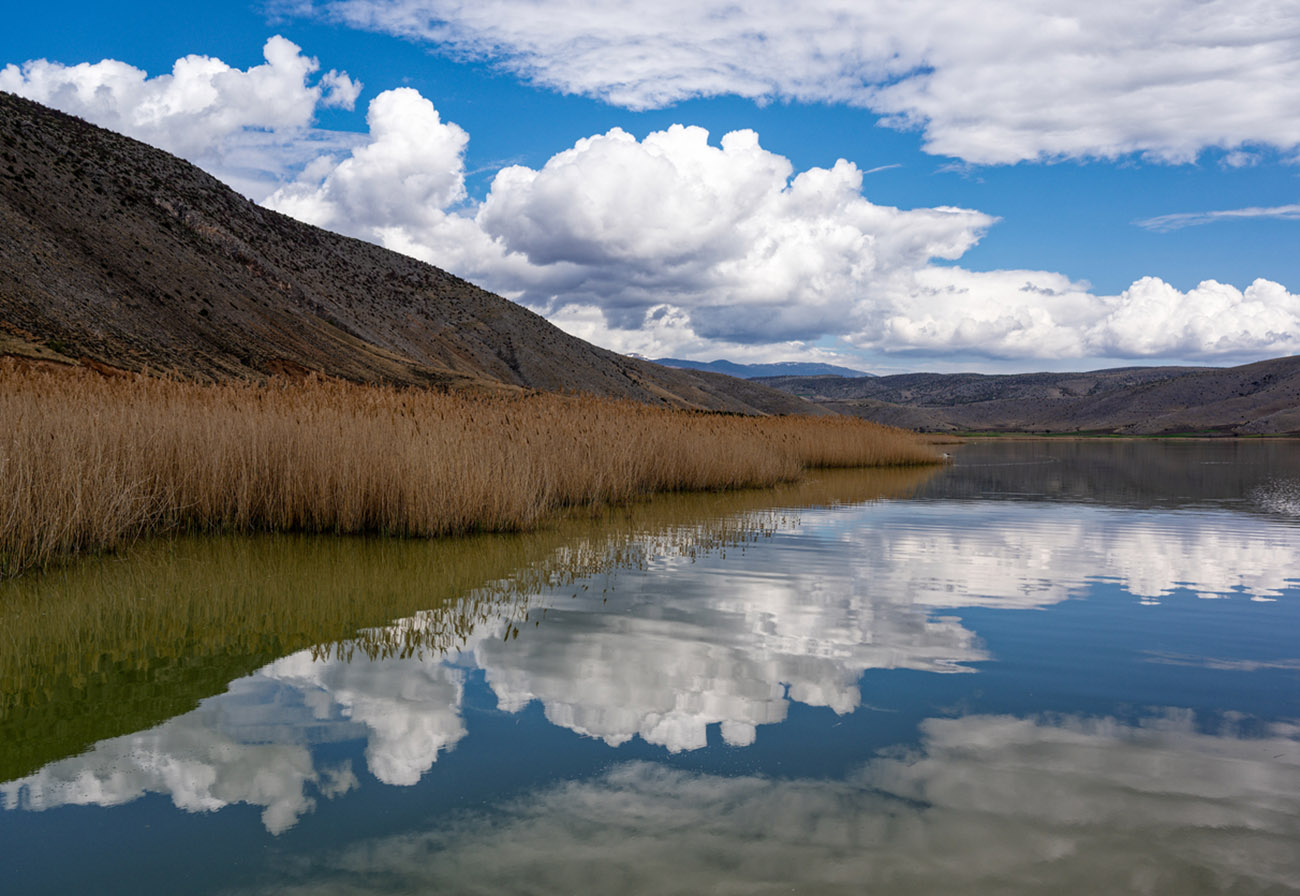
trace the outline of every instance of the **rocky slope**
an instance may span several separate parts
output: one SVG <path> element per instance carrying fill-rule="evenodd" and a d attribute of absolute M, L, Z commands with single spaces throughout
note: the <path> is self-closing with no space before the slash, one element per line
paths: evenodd
<path fill-rule="evenodd" d="M 752 413 L 825 412 L 786 393 L 714 373 L 674 370 L 604 350 L 564 333 L 537 315 L 435 267 L 357 240 L 330 233 L 259 207 L 190 164 L 146 145 L 6 93 L 0 93 L 0 354 L 129 370 L 171 371 L 196 379 L 252 378 L 315 371 L 352 380 L 467 388 L 578 391 L 674 406 Z"/>
<path fill-rule="evenodd" d="M 863 378 L 823 377 L 765 377 L 759 381 L 821 403 L 827 408 L 894 425 L 930 431 L 1091 432 L 1129 434 L 1212 433 L 1245 435 L 1300 433 L 1300 357 L 1288 357 L 1228 368 L 1166 367 L 1112 369 L 1082 373 L 1041 373 L 1017 375 L 917 374 Z"/>

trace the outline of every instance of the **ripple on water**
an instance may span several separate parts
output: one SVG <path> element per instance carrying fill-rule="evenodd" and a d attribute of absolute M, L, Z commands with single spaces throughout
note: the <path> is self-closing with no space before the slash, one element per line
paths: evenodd
<path fill-rule="evenodd" d="M 1273 480 L 1255 489 L 1250 495 L 1250 500 L 1259 507 L 1269 512 L 1295 518 L 1300 518 L 1300 480 L 1286 479 L 1282 480 Z"/>

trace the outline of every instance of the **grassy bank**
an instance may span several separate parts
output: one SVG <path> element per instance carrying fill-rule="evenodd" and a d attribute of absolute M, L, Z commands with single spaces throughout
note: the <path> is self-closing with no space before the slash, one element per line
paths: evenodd
<path fill-rule="evenodd" d="M 45 370 L 0 360 L 0 576 L 11 576 L 82 551 L 110 549 L 144 534 L 173 531 L 216 532 L 292 531 L 420 536 L 527 529 L 559 507 L 622 502 L 657 492 L 766 485 L 795 478 L 807 467 L 933 463 L 934 450 L 909 433 L 843 417 L 739 417 L 661 410 L 630 403 L 546 394 L 489 398 L 308 380 L 267 385 L 204 385 L 142 377 L 105 378 L 88 371 Z"/>

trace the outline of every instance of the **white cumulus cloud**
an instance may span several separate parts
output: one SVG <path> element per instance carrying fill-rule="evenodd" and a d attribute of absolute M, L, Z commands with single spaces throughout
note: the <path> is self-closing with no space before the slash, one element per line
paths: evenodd
<path fill-rule="evenodd" d="M 358 227 L 419 229 L 441 214 L 441 209 L 465 198 L 463 155 L 469 136 L 455 124 L 442 122 L 432 103 L 410 87 L 381 92 L 370 104 L 367 117 L 369 140 L 340 162 L 323 156 L 293 183 L 280 188 L 265 204 L 327 229 L 342 230 Z"/>
<path fill-rule="evenodd" d="M 272 36 L 265 46 L 266 63 L 243 71 L 211 57 L 189 56 L 156 78 L 118 60 L 70 66 L 40 60 L 0 70 L 1 86 L 182 154 L 278 211 L 431 262 L 531 306 L 574 334 L 613 349 L 649 355 L 763 361 L 841 350 L 1021 360 L 1110 359 L 1238 362 L 1300 351 L 1300 297 L 1278 283 L 1259 279 L 1245 288 L 1209 281 L 1184 291 L 1156 277 L 1144 277 L 1116 295 L 1097 295 L 1087 284 L 1047 270 L 971 271 L 954 265 L 997 221 L 981 211 L 944 206 L 907 209 L 873 203 L 863 192 L 863 172 L 850 160 L 798 172 L 789 159 L 764 148 L 757 133 L 743 129 L 714 137 L 700 127 L 677 125 L 639 137 L 618 128 L 582 138 L 538 167 L 510 166 L 498 171 L 482 201 L 470 199 L 465 187 L 468 134 L 413 88 L 386 90 L 370 101 L 364 135 L 327 131 L 311 126 L 317 109 L 354 104 L 361 86 L 334 70 L 312 80 L 320 65 L 285 38 Z M 1293 206 L 1208 214 L 1221 217 L 1292 216 Z M 978 108 L 978 120 L 996 126 L 996 105 Z M 841 10 L 845 35 L 853 36 L 856 13 Z M 731 13 L 709 20 L 725 38 Z M 1157 219 L 1155 226 L 1178 226 L 1188 221 Z"/>
<path fill-rule="evenodd" d="M 908 273 L 891 284 L 886 297 L 868 317 L 869 325 L 850 334 L 847 341 L 860 347 L 885 352 L 945 353 L 957 351 L 988 358 L 1027 359 L 1111 358 L 1242 361 L 1300 352 L 1300 296 L 1269 280 L 1257 279 L 1243 290 L 1210 279 L 1185 292 L 1157 277 L 1142 277 L 1117 295 L 1095 295 L 1087 285 L 1052 272 L 1015 270 L 977 272 L 955 267 L 928 266 Z"/>
<path fill-rule="evenodd" d="M 985 165 L 1067 157 L 1115 157 L 1135 152 L 1170 162 L 1187 162 L 1208 146 L 1247 151 L 1259 145 L 1292 151 L 1300 142 L 1300 7 L 1268 0 L 1058 0 L 1049 4 L 994 0 L 976 5 L 934 0 L 814 0 L 798 4 L 759 0 L 741 5 L 715 0 L 667 0 L 655 4 L 618 0 L 597 5 L 570 0 L 320 0 L 316 10 L 346 24 L 430 42 L 445 51 L 486 59 L 551 89 L 594 97 L 632 109 L 663 107 L 691 97 L 729 95 L 751 98 L 846 103 L 867 107 L 893 126 L 922 129 L 927 151 Z"/>
<path fill-rule="evenodd" d="M 310 83 L 320 64 L 287 39 L 275 35 L 264 43 L 264 63 L 241 71 L 214 57 L 191 55 L 177 60 L 171 73 L 151 77 L 144 71 L 117 59 L 68 65 L 41 59 L 0 68 L 0 89 L 32 99 L 166 150 L 246 186 L 284 174 L 280 168 L 318 156 L 323 148 L 336 150 L 353 142 L 351 137 L 314 131 L 310 126 L 319 107 L 353 108 L 362 86 L 344 73 L 331 70 Z"/>
<path fill-rule="evenodd" d="M 528 303 L 550 310 L 560 304 L 597 304 L 616 327 L 639 328 L 653 309 L 681 309 L 699 336 L 744 342 L 812 339 L 839 328 L 892 272 L 920 267 L 933 258 L 956 258 L 975 243 L 993 219 L 979 212 L 953 208 L 906 210 L 873 204 L 861 194 L 862 173 L 849 161 L 796 173 L 788 159 L 764 149 L 753 131 L 730 132 L 713 145 L 706 130 L 678 125 L 638 140 L 619 129 L 584 139 L 550 159 L 539 171 L 517 166 L 499 172 L 476 220 L 508 251 L 522 255 L 531 265 L 512 285 Z"/>
<path fill-rule="evenodd" d="M 1300 352 L 1300 297 L 1274 282 L 1258 278 L 1244 290 L 1209 280 L 1184 293 L 1155 277 L 1145 277 L 1131 285 L 1122 295 L 1105 299 L 1105 314 L 1096 322 L 1089 333 L 1093 347 L 1113 356 L 1138 357 L 1155 355 L 1192 357 L 1243 356 L 1254 354 L 1288 354 Z"/>
<path fill-rule="evenodd" d="M 844 344 L 877 353 L 952 354 L 1007 359 L 1129 358 L 1133 359 L 1242 360 L 1300 351 L 1300 297 L 1272 281 L 1258 280 L 1243 290 L 1210 280 L 1185 293 L 1155 277 L 1142 278 L 1118 295 L 1104 296 L 1060 273 L 1032 270 L 972 271 L 942 263 L 960 258 L 997 220 L 979 211 L 950 207 L 903 209 L 873 203 L 863 193 L 863 172 L 849 161 L 798 172 L 788 158 L 765 149 L 754 131 L 730 131 L 715 142 L 703 128 L 678 125 L 639 138 L 620 129 L 583 138 L 537 167 L 511 166 L 498 171 L 483 202 L 467 201 L 464 190 L 466 133 L 412 89 L 381 93 L 369 107 L 370 135 L 345 158 L 324 156 L 266 200 L 270 207 L 440 265 L 527 304 L 570 332 L 607 347 L 647 355 L 768 359 L 809 353 L 817 340 L 841 338 Z"/>
<path fill-rule="evenodd" d="M 703 128 L 676 125 L 639 139 L 619 129 L 581 139 L 536 170 L 514 165 L 498 172 L 484 201 L 476 208 L 451 209 L 462 196 L 464 131 L 440 120 L 432 105 L 410 90 L 381 94 L 370 106 L 370 141 L 340 162 L 324 160 L 269 198 L 267 205 L 323 226 L 330 226 L 453 269 L 564 321 L 596 321 L 602 344 L 619 344 L 618 332 L 661 330 L 663 350 L 680 349 L 683 341 L 719 340 L 739 345 L 807 340 L 837 332 L 874 306 L 890 279 L 923 267 L 933 258 L 957 259 L 995 219 L 977 211 L 947 207 L 906 210 L 874 204 L 862 195 L 862 172 L 849 161 L 796 173 L 789 159 L 764 149 L 754 131 L 732 131 L 713 144 Z M 387 106 L 402 107 L 403 114 L 376 114 Z"/>

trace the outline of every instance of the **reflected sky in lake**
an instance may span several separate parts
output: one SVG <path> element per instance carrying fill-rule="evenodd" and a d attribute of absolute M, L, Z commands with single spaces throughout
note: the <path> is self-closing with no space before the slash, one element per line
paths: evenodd
<path fill-rule="evenodd" d="M 698 521 L 657 523 L 620 542 L 619 562 L 593 564 L 480 611 L 454 642 L 420 642 L 420 631 L 446 629 L 455 602 L 373 628 L 359 640 L 426 645 L 403 655 L 316 647 L 274 659 L 175 717 L 138 732 L 109 738 L 1 785 L 0 837 L 21 891 L 57 892 L 95 881 L 102 892 L 146 889 L 185 869 L 192 892 L 569 892 L 573 890 L 702 893 L 723 883 L 739 892 L 815 892 L 1090 889 L 1208 892 L 1300 889 L 1300 648 L 1300 518 L 1287 496 L 1299 480 L 1296 443 L 1036 443 L 963 445 L 950 468 L 917 480 L 906 497 L 768 508 L 757 528 L 722 526 L 732 537 L 706 538 Z M 78 838 L 88 862 L 72 868 L 56 863 L 58 837 Z M 544 550 L 541 567 L 574 550 L 572 541 Z M 162 853 L 171 838 L 188 844 L 186 861 Z"/>
<path fill-rule="evenodd" d="M 722 873 L 733 892 L 1043 892 L 1195 892 L 1229 882 L 1247 891 L 1286 890 L 1297 885 L 1294 848 L 1300 833 L 1300 766 L 1294 726 L 1281 726 L 1254 737 L 1201 733 L 1187 713 L 1170 711 L 1130 726 L 1106 719 L 1060 717 L 1045 721 L 994 715 L 925 720 L 918 747 L 895 757 L 876 758 L 839 779 L 781 779 L 696 773 L 642 761 L 620 763 L 592 778 L 546 786 L 490 812 L 472 811 L 456 824 L 392 836 L 332 855 L 319 875 L 284 892 L 316 893 L 326 877 L 332 893 L 374 893 L 396 884 L 396 892 L 500 893 L 528 880 L 528 892 L 713 892 Z"/>

